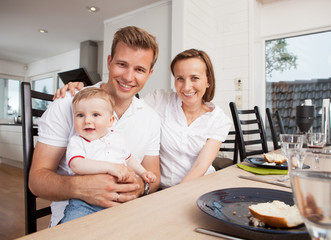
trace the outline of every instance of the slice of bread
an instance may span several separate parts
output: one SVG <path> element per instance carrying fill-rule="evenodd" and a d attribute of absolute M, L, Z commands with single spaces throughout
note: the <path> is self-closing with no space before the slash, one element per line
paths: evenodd
<path fill-rule="evenodd" d="M 264 156 L 265 160 L 270 163 L 282 164 L 283 163 L 287 160 L 286 159 L 283 155 L 274 153 L 265 153 Z"/>
<path fill-rule="evenodd" d="M 267 225 L 272 227 L 281 228 L 292 228 L 297 226 L 303 223 L 303 222 L 298 209 L 295 205 L 291 206 L 288 205 L 283 202 L 276 200 L 272 202 L 255 204 L 248 207 L 250 211 L 253 216 Z"/>

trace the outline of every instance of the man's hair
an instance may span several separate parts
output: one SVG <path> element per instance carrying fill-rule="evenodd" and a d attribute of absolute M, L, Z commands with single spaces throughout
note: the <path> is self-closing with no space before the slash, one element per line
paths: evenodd
<path fill-rule="evenodd" d="M 115 56 L 116 50 L 116 48 L 119 42 L 121 42 L 134 49 L 142 49 L 147 50 L 152 49 L 153 51 L 153 61 L 152 61 L 150 70 L 152 69 L 157 60 L 159 51 L 155 36 L 152 35 L 143 29 L 133 26 L 128 26 L 118 30 L 115 34 L 113 39 L 111 51 L 111 57 Z"/>
<path fill-rule="evenodd" d="M 195 49 L 190 49 L 184 51 L 180 53 L 172 60 L 170 68 L 173 75 L 174 75 L 174 67 L 175 65 L 178 61 L 193 58 L 198 58 L 202 59 L 206 66 L 206 73 L 209 85 L 202 99 L 203 99 L 204 102 L 209 102 L 213 99 L 215 92 L 215 78 L 213 66 L 211 61 L 208 55 L 204 51 Z"/>
<path fill-rule="evenodd" d="M 110 112 L 113 113 L 113 109 L 115 104 L 115 102 L 112 96 L 104 90 L 100 88 L 94 87 L 88 87 L 78 92 L 75 96 L 72 101 L 72 105 L 74 105 L 84 99 L 99 98 L 105 100 L 105 101 L 110 103 L 111 107 Z"/>

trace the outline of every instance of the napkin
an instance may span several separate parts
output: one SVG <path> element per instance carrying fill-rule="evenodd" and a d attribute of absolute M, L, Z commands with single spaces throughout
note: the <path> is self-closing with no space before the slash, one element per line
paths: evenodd
<path fill-rule="evenodd" d="M 288 174 L 288 170 L 279 169 L 265 168 L 249 166 L 242 164 L 236 164 L 238 167 L 244 170 L 255 174 L 264 175 L 286 175 Z"/>

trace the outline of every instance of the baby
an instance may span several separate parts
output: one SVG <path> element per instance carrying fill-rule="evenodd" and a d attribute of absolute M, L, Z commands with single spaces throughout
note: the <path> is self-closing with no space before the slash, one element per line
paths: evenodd
<path fill-rule="evenodd" d="M 72 137 L 69 142 L 66 155 L 67 163 L 72 171 L 71 175 L 80 174 L 96 174 L 105 173 L 116 177 L 118 182 L 128 182 L 132 178 L 129 167 L 146 182 L 155 182 L 156 176 L 151 172 L 146 170 L 127 150 L 124 140 L 120 134 L 116 133 L 116 130 L 110 130 L 113 124 L 115 119 L 113 115 L 114 100 L 107 92 L 100 88 L 92 87 L 88 87 L 76 94 L 72 102 L 74 117 L 74 127 L 77 134 Z M 61 222 L 66 222 L 89 214 L 104 209 L 98 206 L 92 206 L 83 201 L 76 199 L 72 199 L 66 208 L 64 217 Z"/>

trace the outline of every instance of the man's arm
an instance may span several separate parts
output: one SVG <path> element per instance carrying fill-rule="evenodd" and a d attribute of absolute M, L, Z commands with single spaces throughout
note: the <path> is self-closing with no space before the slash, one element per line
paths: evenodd
<path fill-rule="evenodd" d="M 112 176 L 108 174 L 89 175 L 81 176 L 63 176 L 56 173 L 57 168 L 60 160 L 66 149 L 62 147 L 56 147 L 37 142 L 34 152 L 32 165 L 30 170 L 29 185 L 32 192 L 36 195 L 43 198 L 55 201 L 65 200 L 73 198 L 81 199 L 89 203 L 105 207 L 110 207 L 116 205 L 117 193 L 121 193 L 120 201 L 125 202 L 136 198 L 136 192 L 139 191 L 139 185 L 130 183 L 118 184 Z"/>

